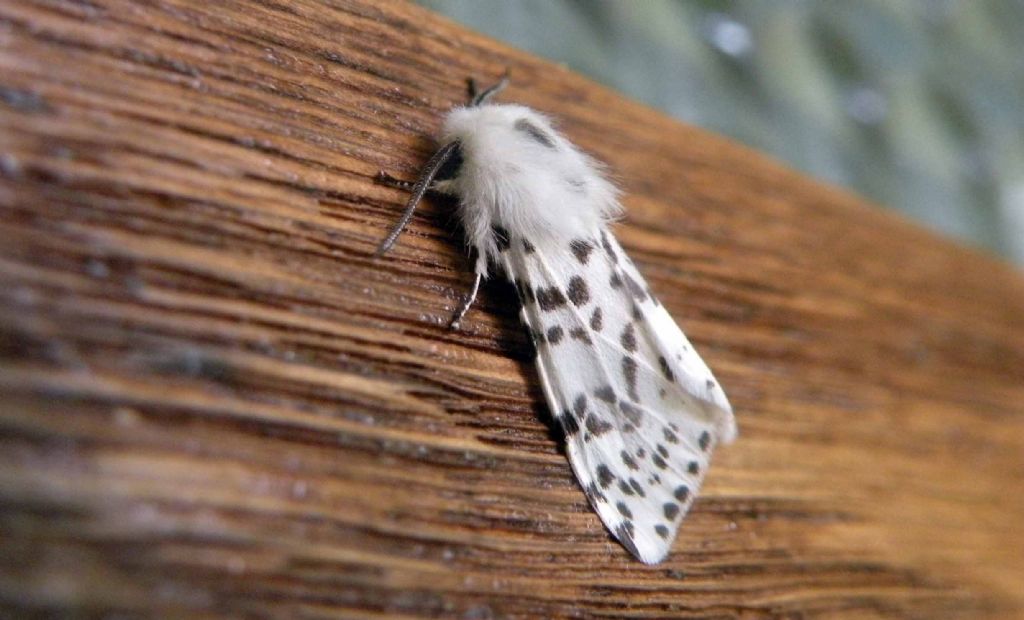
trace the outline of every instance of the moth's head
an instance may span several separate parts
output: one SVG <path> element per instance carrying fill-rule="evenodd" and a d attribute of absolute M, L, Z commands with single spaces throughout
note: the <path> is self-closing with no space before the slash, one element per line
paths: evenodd
<path fill-rule="evenodd" d="M 560 151 L 564 141 L 555 130 L 548 119 L 541 114 L 524 106 L 509 104 L 487 104 L 483 105 L 456 108 L 447 115 L 442 132 L 442 140 L 446 142 L 458 140 L 464 149 L 528 149 L 540 149 L 554 155 Z"/>

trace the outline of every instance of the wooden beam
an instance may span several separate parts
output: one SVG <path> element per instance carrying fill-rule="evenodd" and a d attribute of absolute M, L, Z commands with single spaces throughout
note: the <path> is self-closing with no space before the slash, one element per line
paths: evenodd
<path fill-rule="evenodd" d="M 490 41 L 409 4 L 352 0 L 255 2 L 25 0 L 0 4 L 0 604 L 5 615 L 286 616 L 973 618 L 1024 618 L 1024 277 L 1004 264 L 960 247 L 735 144 L 665 118 L 560 68 Z M 372 182 L 379 169 L 411 177 L 429 155 L 442 113 L 464 99 L 466 77 L 494 78 L 508 67 L 514 82 L 502 97 L 552 114 L 571 138 L 608 165 L 624 190 L 628 216 L 616 232 L 663 301 L 713 367 L 736 407 L 741 439 L 718 452 L 704 490 L 665 565 L 641 566 L 608 536 L 574 481 L 541 395 L 512 291 L 492 281 L 457 334 L 444 327 L 471 277 L 448 203 L 426 201 L 392 254 L 375 260 L 372 251 L 400 211 L 405 195 Z"/>

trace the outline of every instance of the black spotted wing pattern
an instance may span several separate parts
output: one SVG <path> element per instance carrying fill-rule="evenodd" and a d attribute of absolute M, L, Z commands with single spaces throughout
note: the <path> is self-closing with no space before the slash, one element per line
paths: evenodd
<path fill-rule="evenodd" d="M 548 403 L 566 433 L 567 451 L 575 474 L 605 525 L 630 552 L 645 563 L 657 563 L 665 557 L 705 475 L 714 444 L 734 439 L 736 432 L 731 408 L 716 380 L 610 233 L 601 229 L 594 234 L 558 243 L 513 239 L 502 253 L 503 267 L 516 286 L 522 302 L 521 318 L 536 342 L 538 371 Z"/>

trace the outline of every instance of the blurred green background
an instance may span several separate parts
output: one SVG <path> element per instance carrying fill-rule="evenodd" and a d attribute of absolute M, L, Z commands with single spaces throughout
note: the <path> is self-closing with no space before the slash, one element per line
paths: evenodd
<path fill-rule="evenodd" d="M 878 203 L 900 211 L 934 229 L 1024 265 L 1024 0 L 691 1 L 673 0 L 420 0 L 421 4 L 485 34 L 560 63 L 681 120 L 732 137 L 812 175 L 846 187 Z"/>

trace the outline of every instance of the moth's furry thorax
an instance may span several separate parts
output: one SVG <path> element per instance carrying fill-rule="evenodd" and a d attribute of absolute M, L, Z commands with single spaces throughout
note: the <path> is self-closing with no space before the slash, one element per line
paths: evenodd
<path fill-rule="evenodd" d="M 494 242 L 491 238 L 491 224 L 497 222 L 517 236 L 555 242 L 592 232 L 622 212 L 616 189 L 603 175 L 601 165 L 583 153 L 556 131 L 549 119 L 534 110 L 520 105 L 488 104 L 479 106 L 455 108 L 445 118 L 441 139 L 443 143 L 458 141 L 462 163 L 454 177 L 439 184 L 443 189 L 458 196 L 460 200 L 459 213 L 470 243 L 483 248 L 493 257 Z"/>

